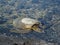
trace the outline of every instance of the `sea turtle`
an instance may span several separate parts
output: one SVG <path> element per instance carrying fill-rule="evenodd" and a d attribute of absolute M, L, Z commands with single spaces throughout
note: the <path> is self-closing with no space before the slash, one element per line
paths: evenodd
<path fill-rule="evenodd" d="M 16 29 L 15 30 L 11 30 L 11 32 L 20 33 L 27 33 L 31 31 L 32 30 L 36 31 L 37 32 L 42 32 L 42 31 L 39 27 L 40 23 L 41 24 L 38 20 L 30 18 L 24 18 L 20 19 L 22 18 L 18 18 L 14 20 L 13 21 L 13 25 Z"/>

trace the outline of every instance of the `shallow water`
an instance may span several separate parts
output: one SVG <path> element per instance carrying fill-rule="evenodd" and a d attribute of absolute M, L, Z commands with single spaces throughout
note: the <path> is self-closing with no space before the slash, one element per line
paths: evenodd
<path fill-rule="evenodd" d="M 60 21 L 59 23 L 60 19 L 60 0 L 0 0 L 0 32 L 2 35 L 5 34 L 8 36 L 12 36 L 11 35 L 20 37 L 24 38 L 23 37 L 29 38 L 33 38 L 40 39 L 44 40 L 48 42 L 56 42 L 60 43 Z M 14 28 L 12 23 L 14 19 L 18 18 L 22 18 L 20 17 L 28 17 L 37 19 L 43 24 L 41 25 L 45 25 L 47 27 L 43 29 L 43 28 L 40 29 L 44 30 L 44 33 L 38 33 L 34 31 L 32 31 L 26 34 L 23 34 L 13 33 L 8 30 L 13 30 Z"/>

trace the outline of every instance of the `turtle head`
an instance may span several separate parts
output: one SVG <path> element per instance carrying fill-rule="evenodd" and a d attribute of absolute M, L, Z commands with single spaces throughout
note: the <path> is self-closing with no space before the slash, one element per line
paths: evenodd
<path fill-rule="evenodd" d="M 44 31 L 39 28 L 39 24 L 34 24 L 31 29 L 35 31 L 40 33 Z"/>

